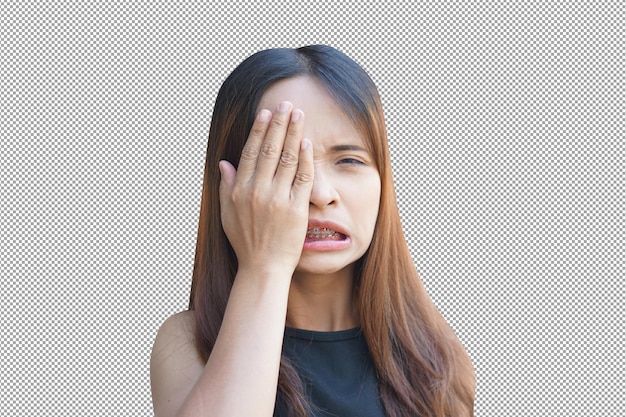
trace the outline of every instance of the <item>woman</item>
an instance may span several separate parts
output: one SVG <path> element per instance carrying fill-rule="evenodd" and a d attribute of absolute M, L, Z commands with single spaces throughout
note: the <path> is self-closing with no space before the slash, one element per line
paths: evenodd
<path fill-rule="evenodd" d="M 342 53 L 328 46 L 310 46 L 297 49 L 276 49 L 258 52 L 241 63 L 224 83 L 217 97 L 209 137 L 189 311 L 169 317 L 158 332 L 151 359 L 151 379 L 155 416 L 174 416 L 472 416 L 475 380 L 472 365 L 462 345 L 428 297 L 418 277 L 403 235 L 396 203 L 382 106 L 375 86 L 362 68 Z"/>

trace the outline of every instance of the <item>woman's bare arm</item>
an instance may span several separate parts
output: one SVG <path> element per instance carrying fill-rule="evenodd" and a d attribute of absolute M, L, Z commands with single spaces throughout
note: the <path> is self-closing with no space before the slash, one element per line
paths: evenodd
<path fill-rule="evenodd" d="M 193 342 L 177 348 L 176 330 L 169 331 L 165 325 L 157 338 L 154 350 L 163 354 L 153 354 L 151 370 L 153 374 L 153 398 L 156 417 L 243 416 L 271 417 L 274 409 L 290 281 L 300 256 L 308 222 L 308 209 L 313 177 L 313 157 L 310 142 L 302 139 L 304 113 L 298 110 L 291 112 L 291 103 L 273 116 L 266 110 L 259 113 L 243 152 L 237 172 L 230 163 L 221 162 L 220 198 L 224 230 L 237 256 L 239 266 L 217 340 L 207 363 L 200 371 L 196 366 L 181 372 Z M 171 348 L 163 348 L 168 342 Z"/>
<path fill-rule="evenodd" d="M 274 405 L 286 311 L 286 302 L 291 275 L 280 271 L 264 273 L 257 271 L 248 274 L 242 271 L 237 274 L 217 342 L 208 362 L 204 365 L 194 344 L 193 312 L 184 312 L 171 317 L 162 325 L 155 341 L 151 358 L 151 384 L 155 417 L 192 416 L 251 415 L 270 416 Z M 271 409 L 269 415 L 265 410 Z"/>
<path fill-rule="evenodd" d="M 174 416 L 181 406 L 202 373 L 205 365 L 200 356 L 194 344 L 194 317 L 192 311 L 186 311 L 170 317 L 164 322 L 159 330 L 153 346 L 150 362 L 150 373 L 153 405 L 155 417 L 166 416 Z"/>

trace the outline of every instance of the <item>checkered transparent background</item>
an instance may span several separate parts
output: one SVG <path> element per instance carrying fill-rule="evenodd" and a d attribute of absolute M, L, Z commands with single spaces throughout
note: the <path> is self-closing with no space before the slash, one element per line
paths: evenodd
<path fill-rule="evenodd" d="M 399 206 L 409 244 L 427 290 L 464 343 L 474 362 L 478 380 L 476 416 L 624 416 L 624 138 L 624 14 L 619 2 L 414 2 L 408 1 L 368 2 L 99 2 L 4 2 L 1 8 L 1 173 L 2 311 L 0 416 L 80 415 L 152 416 L 149 383 L 149 355 L 156 331 L 166 317 L 186 308 L 191 278 L 206 139 L 216 93 L 227 74 L 248 55 L 264 48 L 324 43 L 340 48 L 363 66 L 379 86 L 387 118 Z"/>

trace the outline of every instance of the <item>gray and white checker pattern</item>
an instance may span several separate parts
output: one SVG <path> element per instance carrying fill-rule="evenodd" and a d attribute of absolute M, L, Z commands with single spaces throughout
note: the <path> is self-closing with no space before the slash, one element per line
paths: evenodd
<path fill-rule="evenodd" d="M 149 383 L 149 354 L 157 329 L 165 317 L 186 308 L 191 277 L 206 138 L 215 97 L 222 80 L 243 58 L 263 48 L 325 43 L 341 49 L 364 66 L 379 87 L 386 112 L 400 209 L 409 245 L 429 293 L 462 340 L 474 362 L 478 380 L 476 416 L 624 416 L 624 209 L 624 9 L 620 2 L 474 2 L 468 3 L 392 1 L 369 5 L 364 2 L 150 2 L 130 2 L 9 2 L 0 6 L 2 23 L 1 132 L 2 315 L 0 416 L 81 415 L 152 416 Z"/>

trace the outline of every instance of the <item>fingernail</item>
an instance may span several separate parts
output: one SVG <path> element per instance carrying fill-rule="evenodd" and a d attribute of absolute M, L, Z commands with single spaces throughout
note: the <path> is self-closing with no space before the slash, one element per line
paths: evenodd
<path fill-rule="evenodd" d="M 278 110 L 279 112 L 284 113 L 288 112 L 291 109 L 292 105 L 290 102 L 286 101 L 279 103 Z"/>
<path fill-rule="evenodd" d="M 311 143 L 309 139 L 305 138 L 303 138 L 301 144 L 301 149 L 303 150 L 308 149 Z"/>
<path fill-rule="evenodd" d="M 268 122 L 271 118 L 271 113 L 269 110 L 265 109 L 264 109 L 260 111 L 258 115 L 258 120 L 262 122 Z"/>
<path fill-rule="evenodd" d="M 291 117 L 291 121 L 296 122 L 301 119 L 301 111 L 299 110 L 294 110 L 292 113 Z"/>

